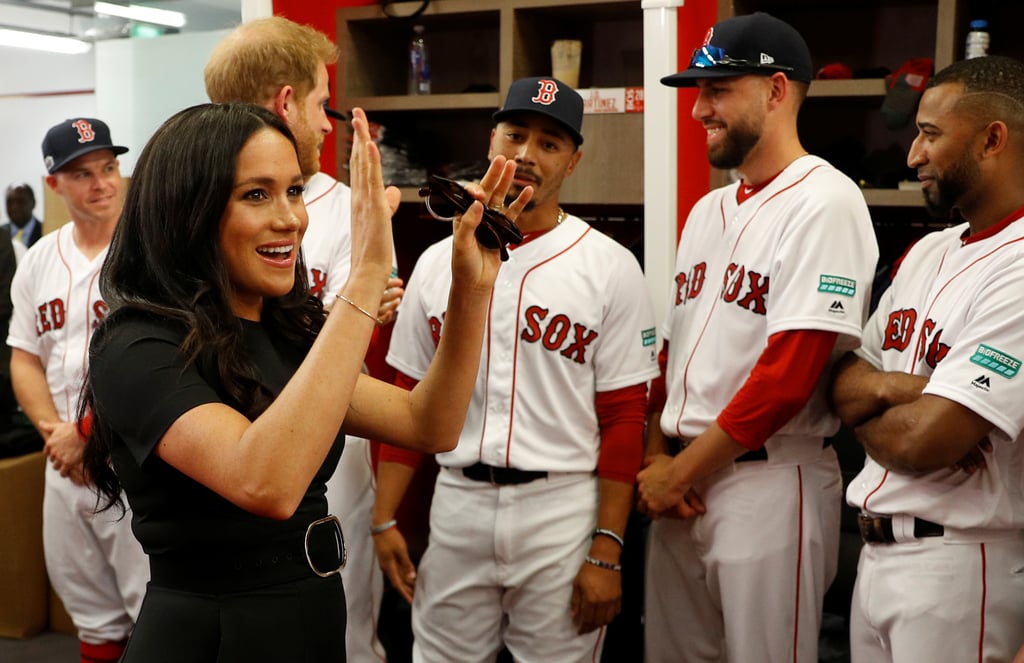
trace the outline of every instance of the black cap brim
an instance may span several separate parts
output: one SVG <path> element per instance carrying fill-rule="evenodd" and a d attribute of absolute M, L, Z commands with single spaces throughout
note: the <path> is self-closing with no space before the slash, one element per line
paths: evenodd
<path fill-rule="evenodd" d="M 341 112 L 337 110 L 325 105 L 324 109 L 327 116 L 340 121 L 348 121 L 348 116 Z"/>
<path fill-rule="evenodd" d="M 560 117 L 536 107 L 528 108 L 506 108 L 495 112 L 492 116 L 493 122 L 498 123 L 511 116 L 524 113 L 535 113 L 547 116 L 557 121 L 569 135 L 576 145 L 579 146 L 583 144 L 584 140 L 580 132 L 570 126 Z"/>
<path fill-rule="evenodd" d="M 663 77 L 659 80 L 663 85 L 680 88 L 696 86 L 699 79 L 706 79 L 736 77 L 747 75 L 762 75 L 769 76 L 775 73 L 787 73 L 783 70 L 764 67 L 715 66 L 717 67 L 696 67 Z"/>
<path fill-rule="evenodd" d="M 116 156 L 129 152 L 129 148 L 123 146 L 109 145 L 92 145 L 67 155 L 61 162 L 56 164 L 46 172 L 52 175 L 57 172 L 76 159 L 93 152 L 103 150 L 109 150 Z"/>

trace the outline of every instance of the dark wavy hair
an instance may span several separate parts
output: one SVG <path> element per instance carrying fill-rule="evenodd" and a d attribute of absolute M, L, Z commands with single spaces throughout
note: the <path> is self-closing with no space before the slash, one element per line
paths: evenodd
<path fill-rule="evenodd" d="M 280 117 L 261 107 L 240 103 L 196 105 L 173 115 L 154 133 L 138 159 L 116 230 L 100 274 L 100 289 L 111 311 L 93 337 L 91 353 L 96 354 L 103 346 L 104 331 L 125 316 L 133 314 L 159 318 L 179 327 L 185 335 L 179 349 L 187 364 L 197 363 L 217 373 L 232 405 L 252 420 L 268 406 L 273 396 L 259 380 L 255 365 L 242 352 L 242 325 L 233 312 L 228 298 L 232 288 L 219 246 L 219 228 L 233 188 L 238 154 L 255 133 L 267 128 L 280 132 L 296 147 L 295 139 Z M 325 315 L 320 300 L 309 294 L 305 265 L 300 254 L 291 291 L 282 297 L 264 299 L 262 321 L 291 345 L 308 348 L 322 327 Z M 80 418 L 91 411 L 93 420 L 84 455 L 85 468 L 96 487 L 102 510 L 120 504 L 120 482 L 108 463 L 116 434 L 103 420 L 103 408 L 87 379 L 80 407 Z"/>

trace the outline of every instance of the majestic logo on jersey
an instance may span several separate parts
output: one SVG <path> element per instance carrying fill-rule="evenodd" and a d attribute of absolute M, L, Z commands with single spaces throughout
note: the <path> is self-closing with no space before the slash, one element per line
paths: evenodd
<path fill-rule="evenodd" d="M 981 375 L 974 380 L 970 383 L 975 387 L 981 389 L 985 391 L 989 391 L 991 386 L 991 381 L 989 377 L 985 375 Z"/>
<path fill-rule="evenodd" d="M 766 304 L 765 300 L 769 291 L 769 277 L 733 263 L 727 268 L 724 278 L 724 287 L 722 295 L 722 300 L 728 303 L 735 303 L 739 306 L 761 315 L 766 315 Z"/>
<path fill-rule="evenodd" d="M 84 119 L 78 119 L 70 125 L 78 132 L 79 137 L 78 142 L 81 143 L 88 143 L 94 141 L 96 137 L 96 135 L 91 125 L 91 123 Z"/>
<path fill-rule="evenodd" d="M 696 298 L 702 290 L 706 274 L 706 263 L 702 262 L 693 266 L 688 274 L 678 273 L 675 278 L 676 286 L 676 291 L 675 304 L 679 305 L 688 300 Z"/>
<path fill-rule="evenodd" d="M 37 311 L 36 331 L 38 336 L 63 329 L 66 323 L 66 304 L 62 299 L 58 298 L 38 306 Z M 92 304 L 91 309 L 93 318 L 90 324 L 91 329 L 98 327 L 108 312 L 108 306 L 103 300 L 95 300 Z"/>
<path fill-rule="evenodd" d="M 656 344 L 656 331 L 653 327 L 649 329 L 646 329 L 641 331 L 642 342 L 642 346 L 647 347 Z"/>
<path fill-rule="evenodd" d="M 1021 364 L 1020 360 L 989 346 L 980 343 L 970 361 L 986 368 L 1000 376 L 1007 378 L 1013 378 L 1018 374 Z"/>
<path fill-rule="evenodd" d="M 538 81 L 538 92 L 531 100 L 532 102 L 546 106 L 550 105 L 555 102 L 557 93 L 559 89 L 555 81 L 551 79 L 542 79 Z"/>
<path fill-rule="evenodd" d="M 837 315 L 846 316 L 846 311 L 841 301 L 835 299 L 829 307 L 829 313 Z"/>
<path fill-rule="evenodd" d="M 312 268 L 310 271 L 310 294 L 319 298 L 323 299 L 328 277 L 327 273 L 316 268 Z"/>
<path fill-rule="evenodd" d="M 823 292 L 832 293 L 848 297 L 853 297 L 856 292 L 856 281 L 844 277 L 822 274 L 819 277 L 819 284 L 818 291 Z"/>
<path fill-rule="evenodd" d="M 548 351 L 559 351 L 561 355 L 579 364 L 586 363 L 585 351 L 588 345 L 598 338 L 599 334 L 578 323 L 573 323 L 565 314 L 556 314 L 548 320 L 549 310 L 536 306 L 529 306 L 525 312 L 526 324 L 520 339 L 530 343 L 540 342 Z M 573 334 L 570 341 L 570 330 Z"/>

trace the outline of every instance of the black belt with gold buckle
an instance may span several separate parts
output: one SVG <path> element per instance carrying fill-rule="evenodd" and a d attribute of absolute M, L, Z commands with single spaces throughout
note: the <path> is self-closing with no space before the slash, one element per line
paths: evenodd
<path fill-rule="evenodd" d="M 858 516 L 858 524 L 862 540 L 867 543 L 878 543 L 885 544 L 898 542 L 893 533 L 892 516 L 872 516 L 861 512 Z M 942 525 L 914 517 L 913 534 L 915 538 L 940 537 L 944 535 L 944 529 Z"/>

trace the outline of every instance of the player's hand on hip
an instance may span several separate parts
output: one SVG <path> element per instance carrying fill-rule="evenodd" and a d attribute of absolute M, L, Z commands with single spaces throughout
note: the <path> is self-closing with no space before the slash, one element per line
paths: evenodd
<path fill-rule="evenodd" d="M 351 269 L 354 274 L 363 269 L 373 276 L 381 275 L 385 280 L 391 271 L 394 251 L 391 217 L 398 206 L 401 193 L 396 187 L 384 187 L 379 149 L 370 136 L 369 125 L 364 111 L 360 107 L 352 110 L 353 144 L 350 161 L 350 185 L 352 198 L 351 233 Z"/>
<path fill-rule="evenodd" d="M 574 581 L 570 609 L 573 620 L 579 634 L 585 634 L 608 624 L 621 610 L 622 587 L 621 572 L 601 568 L 589 563 L 583 563 Z"/>
<path fill-rule="evenodd" d="M 416 569 L 409 556 L 406 540 L 397 527 L 393 527 L 372 536 L 380 567 L 393 586 L 407 602 L 412 603 L 416 576 Z"/>
<path fill-rule="evenodd" d="M 653 518 L 658 518 L 670 509 L 674 509 L 682 502 L 691 488 L 685 484 L 677 485 L 673 478 L 673 458 L 666 455 L 654 455 L 643 460 L 645 467 L 637 475 L 638 484 L 637 489 L 639 510 Z"/>

